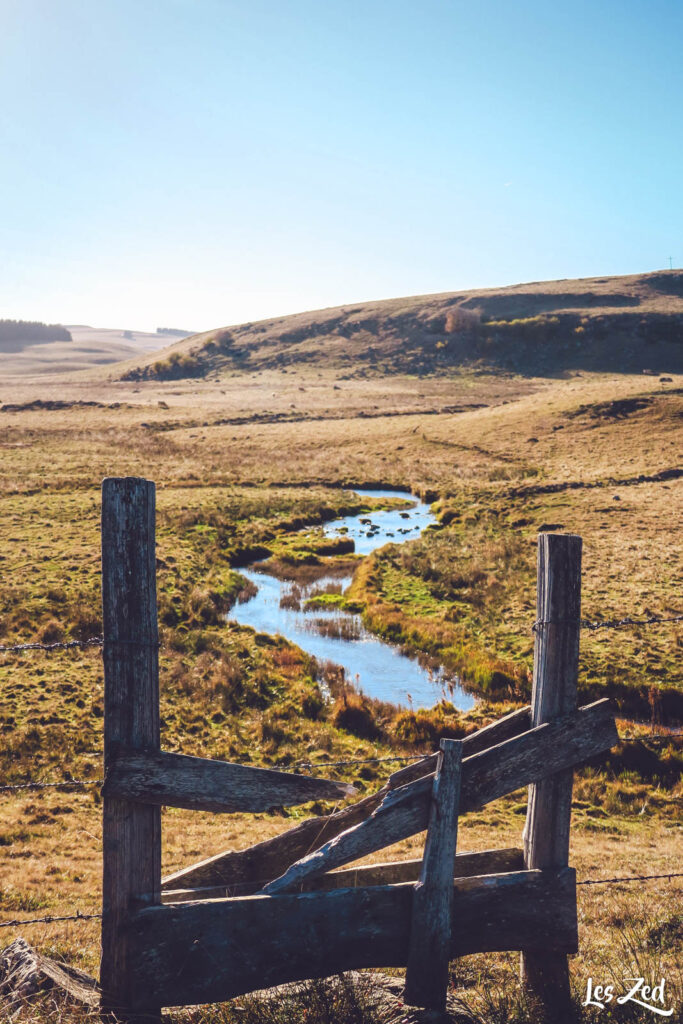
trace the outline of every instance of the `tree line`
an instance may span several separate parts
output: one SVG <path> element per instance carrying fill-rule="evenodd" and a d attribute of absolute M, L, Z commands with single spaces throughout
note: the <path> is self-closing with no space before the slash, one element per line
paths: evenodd
<path fill-rule="evenodd" d="M 22 340 L 38 342 L 61 341 L 71 341 L 72 337 L 69 331 L 63 326 L 56 324 L 46 324 L 42 322 L 6 319 L 0 319 L 0 341 L 9 341 Z"/>

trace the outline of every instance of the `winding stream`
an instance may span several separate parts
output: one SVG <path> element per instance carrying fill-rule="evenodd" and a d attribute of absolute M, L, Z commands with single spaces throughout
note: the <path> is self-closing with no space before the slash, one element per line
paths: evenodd
<path fill-rule="evenodd" d="M 406 707 L 431 707 L 445 696 L 459 709 L 466 710 L 474 705 L 475 699 L 461 687 L 457 680 L 440 669 L 421 664 L 418 660 L 404 655 L 397 647 L 378 638 L 364 627 L 360 615 L 335 608 L 303 610 L 305 598 L 331 587 L 344 591 L 351 581 L 351 575 L 326 577 L 306 586 L 280 580 L 269 574 L 251 568 L 241 571 L 258 589 L 254 597 L 232 609 L 229 618 L 264 633 L 282 635 L 321 661 L 330 661 L 342 667 L 348 680 L 358 689 L 369 696 Z M 408 510 L 379 511 L 340 518 L 325 525 L 324 533 L 331 537 L 342 535 L 354 539 L 356 554 L 367 555 L 390 541 L 396 543 L 418 537 L 425 528 L 436 521 L 429 506 L 414 496 L 399 491 L 362 489 L 354 493 L 377 498 L 400 498 L 412 500 L 415 504 Z"/>

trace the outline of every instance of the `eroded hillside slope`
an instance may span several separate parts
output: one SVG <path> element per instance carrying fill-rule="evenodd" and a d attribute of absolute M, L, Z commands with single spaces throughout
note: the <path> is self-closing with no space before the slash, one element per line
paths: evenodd
<path fill-rule="evenodd" d="M 419 375 L 465 368 L 550 376 L 577 370 L 632 372 L 679 372 L 683 367 L 683 271 L 662 271 L 649 274 L 522 284 L 504 288 L 393 299 L 332 308 L 217 329 L 186 340 L 160 353 L 125 365 L 120 372 L 125 380 L 175 379 L 224 375 L 236 372 L 305 366 L 342 368 L 350 377 L 372 374 L 414 373 Z"/>

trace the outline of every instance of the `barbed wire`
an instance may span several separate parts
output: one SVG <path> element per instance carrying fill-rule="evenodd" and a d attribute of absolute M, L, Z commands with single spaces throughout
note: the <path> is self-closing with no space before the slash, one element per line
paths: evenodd
<path fill-rule="evenodd" d="M 360 759 L 354 759 L 326 762 L 314 762 L 306 761 L 296 762 L 289 767 L 271 766 L 283 771 L 290 772 L 297 768 L 314 768 L 318 769 L 351 765 L 359 765 L 371 763 L 394 762 L 406 762 L 425 760 L 433 755 L 427 754 L 415 754 L 417 755 L 388 756 Z M 673 734 L 669 736 L 650 736 L 646 734 L 641 736 L 635 735 L 619 736 L 620 741 L 634 742 L 638 741 L 656 744 L 667 744 L 679 740 L 683 740 L 683 735 Z"/>
<path fill-rule="evenodd" d="M 405 762 L 422 760 L 430 756 L 425 754 L 415 754 L 417 755 L 392 756 L 358 759 L 353 759 L 330 762 L 312 762 L 308 761 L 296 762 L 287 768 L 280 769 L 284 771 L 291 771 L 297 768 L 322 768 L 385 762 Z"/>
<path fill-rule="evenodd" d="M 102 648 L 110 644 L 139 646 L 160 649 L 162 644 L 158 641 L 150 641 L 113 638 L 104 638 L 100 635 L 83 640 L 73 640 L 47 643 L 29 642 L 4 646 L 0 645 L 0 653 L 13 653 L 22 651 L 39 650 L 47 652 L 80 648 L 97 647 Z"/>
<path fill-rule="evenodd" d="M 44 782 L 30 781 L 25 783 L 0 786 L 0 792 L 4 792 L 28 790 L 38 790 L 52 788 L 77 788 L 103 784 L 103 779 L 95 779 L 93 780 L 76 780 L 52 782 Z"/>
<path fill-rule="evenodd" d="M 0 652 L 5 654 L 32 651 L 54 652 L 59 650 L 80 649 L 92 647 L 102 648 L 110 644 L 140 646 L 162 649 L 161 641 L 130 640 L 98 636 L 80 640 L 58 641 L 49 643 L 29 642 L 6 645 L 0 645 Z M 599 621 L 565 619 L 535 620 L 531 627 L 532 633 L 537 633 L 543 627 L 550 625 L 571 624 L 590 631 L 604 628 L 613 629 L 629 626 L 642 626 L 683 621 L 683 613 L 673 616 L 650 616 L 640 619 L 636 619 L 629 616 L 623 618 Z"/>
<path fill-rule="evenodd" d="M 17 919 L 8 921 L 0 922 L 0 928 L 14 927 L 44 923 L 51 923 L 67 921 L 89 920 L 102 919 L 102 913 L 92 914 L 85 914 L 78 912 L 72 915 L 52 916 L 48 915 L 43 917 L 30 919 Z"/>
<path fill-rule="evenodd" d="M 23 651 L 40 650 L 49 652 L 57 650 L 62 650 L 91 647 L 95 646 L 100 647 L 105 643 L 102 637 L 94 637 L 86 640 L 74 640 L 61 642 L 47 643 L 32 642 L 22 643 L 5 646 L 0 645 L 0 652 L 5 653 L 14 653 Z"/>
<path fill-rule="evenodd" d="M 288 767 L 268 766 L 276 770 L 290 773 L 300 768 L 319 769 L 344 766 L 388 762 L 400 762 L 405 763 L 424 760 L 431 755 L 417 754 L 416 755 L 388 756 L 359 759 L 351 759 L 329 762 L 312 762 L 308 761 L 298 762 Z M 78 788 L 101 785 L 105 781 L 99 778 L 90 780 L 79 780 L 51 781 L 41 782 L 35 781 L 6 785 L 0 785 L 0 793 L 31 790 L 39 790 L 51 788 Z M 230 762 L 246 767 L 253 767 L 253 765 L 240 762 Z"/>
<path fill-rule="evenodd" d="M 291 773 L 299 769 L 316 769 L 396 762 L 405 763 L 416 762 L 428 759 L 432 755 L 423 753 L 412 755 L 396 755 L 324 762 L 300 761 L 286 767 L 269 765 L 270 769 Z M 21 783 L 0 785 L 0 793 L 55 788 L 80 788 L 103 785 L 105 780 L 99 778 L 88 780 L 79 779 L 55 781 L 29 781 Z M 673 734 L 669 736 L 652 736 L 646 734 L 619 736 L 620 742 L 640 742 L 650 744 L 663 745 L 683 740 L 683 735 Z M 253 767 L 252 763 L 230 762 L 246 767 Z"/>
<path fill-rule="evenodd" d="M 669 879 L 683 877 L 683 872 L 671 872 L 663 874 L 618 877 L 603 879 L 586 879 L 577 881 L 576 885 L 594 885 L 609 884 L 626 883 L 659 879 Z"/>
<path fill-rule="evenodd" d="M 683 621 L 683 614 L 672 616 L 651 616 L 641 619 L 636 619 L 629 617 L 618 619 L 599 621 L 564 619 L 551 619 L 547 620 L 537 619 L 532 626 L 532 633 L 538 633 L 543 626 L 564 624 L 577 625 L 582 629 L 590 631 L 605 628 L 615 629 L 627 626 L 643 626 L 653 624 Z"/>
<path fill-rule="evenodd" d="M 98 920 L 102 918 L 102 913 L 86 914 L 77 911 L 74 915 L 47 915 L 40 917 L 28 919 L 16 919 L 0 922 L 0 928 L 17 927 L 38 924 L 49 924 L 70 921 Z M 660 874 L 616 877 L 601 879 L 583 879 L 576 882 L 577 886 L 629 883 L 656 880 L 669 880 L 675 878 L 683 877 L 683 872 L 671 872 Z"/>

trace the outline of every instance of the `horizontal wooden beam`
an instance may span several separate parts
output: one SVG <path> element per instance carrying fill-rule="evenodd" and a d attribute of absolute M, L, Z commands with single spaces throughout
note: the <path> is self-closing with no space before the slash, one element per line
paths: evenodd
<path fill-rule="evenodd" d="M 229 850 L 181 869 L 162 879 L 162 890 L 202 886 L 225 885 L 261 881 L 259 887 L 283 873 L 288 866 L 312 850 L 368 817 L 380 804 L 390 790 L 435 772 L 436 755 L 431 755 L 394 773 L 380 790 L 334 813 L 306 819 L 295 827 L 243 850 Z M 520 734 L 530 728 L 530 707 L 525 707 L 468 736 L 463 740 L 464 755 L 468 757 L 488 747 Z"/>
<path fill-rule="evenodd" d="M 302 883 L 302 891 L 329 891 L 335 889 L 374 886 L 416 881 L 419 877 L 423 859 L 412 859 L 346 868 L 325 874 Z M 509 848 L 457 854 L 455 859 L 454 878 L 518 871 L 524 869 L 524 854 L 522 849 Z M 162 894 L 163 904 L 252 895 L 266 885 L 269 879 L 258 881 L 237 883 L 231 886 L 227 885 L 166 890 Z"/>
<path fill-rule="evenodd" d="M 275 807 L 303 803 L 310 800 L 343 798 L 356 792 L 354 787 L 345 783 L 268 769 L 259 768 L 167 752 L 137 750 L 120 752 L 107 770 L 103 794 L 143 803 L 217 812 L 262 812 Z"/>
<path fill-rule="evenodd" d="M 414 883 L 298 894 L 275 897 L 257 896 L 146 908 L 133 915 L 128 933 L 132 954 L 131 993 L 134 1007 L 184 1005 L 225 1000 L 256 989 L 368 967 L 404 967 L 407 961 Z M 561 871 L 527 871 L 462 879 L 454 883 L 454 907 L 450 957 L 489 951 L 550 949 L 568 953 L 577 952 L 575 872 L 569 868 Z"/>
<path fill-rule="evenodd" d="M 548 722 L 462 761 L 460 812 L 472 810 L 530 783 L 536 782 L 560 770 L 571 767 L 611 747 L 618 739 L 613 713 L 609 700 L 601 700 L 553 722 Z M 433 776 L 426 776 L 389 793 L 370 817 L 330 841 L 290 866 L 285 873 L 263 888 L 263 892 L 271 895 L 295 890 L 305 879 L 354 861 L 424 830 L 428 822 Z"/>

